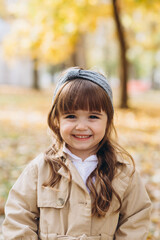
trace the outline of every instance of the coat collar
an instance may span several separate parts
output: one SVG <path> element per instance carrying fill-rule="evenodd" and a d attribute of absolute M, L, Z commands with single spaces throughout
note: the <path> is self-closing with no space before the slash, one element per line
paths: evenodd
<path fill-rule="evenodd" d="M 88 194 L 88 191 L 84 182 L 76 168 L 69 158 L 68 158 L 66 153 L 64 152 L 63 151 L 64 144 L 58 148 L 58 146 L 54 146 L 55 151 L 56 149 L 55 158 L 60 159 L 63 161 L 72 174 L 72 181 L 73 181 L 78 185 Z M 70 179 L 70 175 L 69 174 L 65 169 L 64 167 L 61 167 L 58 172 L 60 175 L 66 178 Z"/>
<path fill-rule="evenodd" d="M 56 149 L 55 158 L 59 159 L 57 158 L 59 158 L 64 162 L 66 162 L 67 158 L 67 156 L 65 152 L 63 151 L 65 144 L 64 142 L 61 146 L 55 145 L 54 144 L 55 151 Z M 130 163 L 129 156 L 126 160 L 122 154 L 117 154 L 117 162 L 123 164 L 128 164 Z"/>
<path fill-rule="evenodd" d="M 63 161 L 68 168 L 72 174 L 72 181 L 73 181 L 78 185 L 88 194 L 88 191 L 84 182 L 76 168 L 69 158 L 67 158 L 67 156 L 65 152 L 63 152 L 64 143 L 59 147 L 54 145 L 55 151 L 56 149 L 55 158 L 60 159 Z M 118 154 L 117 157 L 117 162 L 120 164 L 129 164 L 129 160 L 125 159 L 124 158 L 122 155 Z M 61 167 L 58 172 L 60 175 L 68 179 L 68 181 L 70 177 L 68 172 L 62 167 Z"/>

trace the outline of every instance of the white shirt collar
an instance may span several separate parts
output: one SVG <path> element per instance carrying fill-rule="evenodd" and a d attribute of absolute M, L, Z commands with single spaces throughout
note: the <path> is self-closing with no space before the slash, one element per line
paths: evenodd
<path fill-rule="evenodd" d="M 71 152 L 66 146 L 66 144 L 64 144 L 63 147 L 63 152 L 67 154 L 70 159 L 70 160 L 75 161 L 83 162 L 82 161 L 82 159 Z M 83 161 L 88 162 L 98 162 L 98 160 L 97 155 L 92 155 L 88 157 Z"/>

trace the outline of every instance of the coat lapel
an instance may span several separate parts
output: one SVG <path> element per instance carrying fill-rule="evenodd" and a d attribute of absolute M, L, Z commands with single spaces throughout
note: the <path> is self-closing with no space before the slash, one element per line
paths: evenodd
<path fill-rule="evenodd" d="M 67 166 L 71 173 L 72 179 L 73 182 L 75 183 L 86 192 L 88 193 L 88 191 L 84 182 L 82 178 L 74 165 L 68 158 L 65 161 L 65 165 Z M 69 181 L 69 173 L 63 168 L 65 167 L 61 167 L 59 171 L 58 172 L 60 175 L 66 178 L 68 178 Z"/>

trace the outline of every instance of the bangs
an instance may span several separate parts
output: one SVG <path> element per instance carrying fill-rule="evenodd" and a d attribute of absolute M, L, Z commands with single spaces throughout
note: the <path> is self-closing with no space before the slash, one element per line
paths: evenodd
<path fill-rule="evenodd" d="M 107 94 L 101 87 L 94 83 L 90 81 L 82 79 L 75 79 L 66 83 L 62 88 L 57 97 L 57 101 L 55 101 L 57 108 L 58 112 L 63 114 L 64 113 L 68 113 L 73 112 L 76 110 L 96 111 L 99 112 L 103 111 L 107 112 L 108 107 L 112 112 L 112 105 L 109 98 Z"/>

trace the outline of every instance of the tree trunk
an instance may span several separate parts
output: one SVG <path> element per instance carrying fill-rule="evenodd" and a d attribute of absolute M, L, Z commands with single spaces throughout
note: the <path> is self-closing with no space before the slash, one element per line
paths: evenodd
<path fill-rule="evenodd" d="M 81 35 L 79 38 L 79 40 L 76 45 L 75 50 L 75 51 L 72 56 L 71 63 L 72 61 L 72 66 L 78 66 L 84 68 L 86 68 L 86 56 L 85 41 L 85 35 Z"/>
<path fill-rule="evenodd" d="M 113 10 L 115 23 L 117 31 L 120 47 L 120 86 L 120 107 L 123 108 L 127 108 L 128 106 L 128 102 L 127 104 L 128 98 L 127 89 L 128 71 L 128 62 L 126 56 L 127 47 L 126 45 L 124 33 L 123 27 L 120 18 L 120 11 L 118 5 L 118 1 L 121 1 L 119 0 L 112 0 L 113 6 Z"/>
<path fill-rule="evenodd" d="M 39 89 L 39 83 L 38 85 L 39 81 L 38 68 L 38 60 L 37 59 L 33 59 L 33 83 L 32 87 L 35 89 Z"/>

